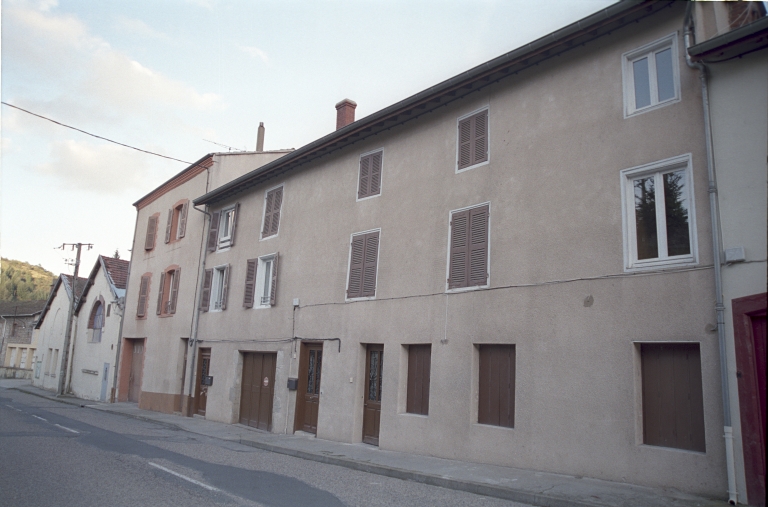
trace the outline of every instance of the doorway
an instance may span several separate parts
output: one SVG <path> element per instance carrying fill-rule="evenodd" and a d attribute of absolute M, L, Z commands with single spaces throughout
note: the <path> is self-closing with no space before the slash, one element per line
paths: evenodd
<path fill-rule="evenodd" d="M 206 412 L 208 386 L 204 378 L 209 376 L 211 352 L 211 348 L 201 348 L 199 351 L 199 358 L 197 367 L 196 386 L 196 413 L 199 415 L 205 416 Z"/>
<path fill-rule="evenodd" d="M 299 381 L 297 397 L 297 403 L 294 430 L 317 434 L 317 427 L 322 369 L 323 343 L 302 343 L 299 370 Z"/>
<path fill-rule="evenodd" d="M 243 372 L 239 423 L 267 431 L 272 429 L 272 408 L 274 392 L 274 382 L 276 366 L 276 353 L 243 353 Z"/>
<path fill-rule="evenodd" d="M 366 360 L 366 372 L 365 376 L 366 382 L 364 398 L 363 431 L 363 442 L 374 445 L 379 445 L 380 414 L 381 410 L 382 378 L 383 354 L 383 345 L 374 344 L 367 345 Z"/>
<path fill-rule="evenodd" d="M 128 340 L 132 346 L 130 374 L 128 382 L 128 401 L 131 402 L 138 403 L 141 391 L 144 357 L 144 339 Z"/>

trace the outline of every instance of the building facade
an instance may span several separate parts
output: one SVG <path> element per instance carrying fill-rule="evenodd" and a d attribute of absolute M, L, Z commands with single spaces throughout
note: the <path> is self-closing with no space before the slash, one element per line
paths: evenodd
<path fill-rule="evenodd" d="M 36 349 L 33 332 L 35 325 L 41 314 L 45 305 L 46 301 L 2 301 L 0 305 L 0 318 L 2 322 L 2 334 L 0 338 L 0 364 L 3 368 L 3 376 L 14 378 L 29 377 L 30 370 L 33 366 Z"/>

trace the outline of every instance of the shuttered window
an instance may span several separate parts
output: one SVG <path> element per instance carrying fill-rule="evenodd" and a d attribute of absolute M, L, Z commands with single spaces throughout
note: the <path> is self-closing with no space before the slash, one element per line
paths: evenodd
<path fill-rule="evenodd" d="M 146 316 L 147 305 L 148 301 L 148 295 L 150 283 L 151 275 L 145 274 L 141 278 L 138 303 L 137 308 L 137 317 L 142 318 Z"/>
<path fill-rule="evenodd" d="M 209 311 L 211 295 L 211 290 L 213 278 L 213 269 L 206 269 L 204 277 L 203 287 L 201 292 L 200 309 L 205 312 Z"/>
<path fill-rule="evenodd" d="M 460 120 L 458 126 L 458 171 L 489 160 L 488 159 L 488 109 L 481 112 Z"/>
<path fill-rule="evenodd" d="M 430 372 L 431 360 L 431 345 L 410 345 L 408 348 L 408 366 L 407 395 L 406 412 L 424 415 L 428 415 L 429 409 Z"/>
<path fill-rule="evenodd" d="M 516 353 L 514 345 L 479 345 L 479 390 L 478 423 L 514 428 L 515 392 L 515 367 Z"/>
<path fill-rule="evenodd" d="M 641 348 L 642 374 L 643 438 L 644 444 L 705 452 L 705 441 L 700 350 L 698 343 L 642 343 Z"/>
<path fill-rule="evenodd" d="M 168 313 L 175 315 L 178 296 L 180 280 L 180 268 L 177 268 L 173 275 L 173 280 L 171 286 L 171 292 L 169 302 L 169 306 Z"/>
<path fill-rule="evenodd" d="M 169 209 L 167 223 L 165 238 L 165 243 L 177 241 L 185 236 L 188 208 L 189 200 L 180 203 L 173 208 Z"/>
<path fill-rule="evenodd" d="M 279 253 L 276 253 L 256 259 L 247 260 L 244 301 L 243 306 L 249 308 L 256 307 L 267 307 L 276 305 L 276 296 L 278 269 Z"/>
<path fill-rule="evenodd" d="M 380 194 L 381 184 L 382 165 L 383 151 L 378 152 L 366 155 L 361 157 L 360 162 L 359 178 L 358 199 L 360 199 Z"/>
<path fill-rule="evenodd" d="M 167 296 L 166 287 L 166 283 L 167 273 L 163 272 L 165 273 L 161 273 L 160 281 L 158 291 L 158 296 L 156 312 L 157 315 L 161 315 L 163 312 L 163 308 L 164 296 Z"/>
<path fill-rule="evenodd" d="M 188 200 L 183 203 L 181 210 L 181 213 L 179 218 L 177 234 L 177 239 L 182 239 L 185 235 L 187 219 L 189 204 Z"/>
<path fill-rule="evenodd" d="M 159 216 L 156 214 L 149 217 L 148 221 L 148 225 L 145 240 L 145 250 L 148 251 L 153 250 L 155 246 L 155 241 Z"/>
<path fill-rule="evenodd" d="M 370 297 L 375 296 L 379 239 L 379 231 L 353 236 L 351 244 L 351 251 L 347 298 Z"/>
<path fill-rule="evenodd" d="M 255 288 L 258 263 L 258 259 L 249 259 L 247 262 L 245 286 L 243 304 L 244 308 L 252 308 L 254 303 Z"/>
<path fill-rule="evenodd" d="M 209 231 L 207 243 L 207 251 L 214 251 L 217 249 L 218 237 L 218 231 L 221 213 L 220 211 L 216 211 L 211 214 L 211 217 Z"/>
<path fill-rule="evenodd" d="M 488 241 L 489 205 L 482 206 L 452 213 L 450 225 L 450 242 L 448 288 L 452 289 L 487 285 L 488 276 Z"/>
<path fill-rule="evenodd" d="M 268 191 L 265 197 L 265 207 L 262 234 L 262 238 L 270 237 L 278 234 L 281 212 L 281 208 L 283 197 L 283 186 Z"/>

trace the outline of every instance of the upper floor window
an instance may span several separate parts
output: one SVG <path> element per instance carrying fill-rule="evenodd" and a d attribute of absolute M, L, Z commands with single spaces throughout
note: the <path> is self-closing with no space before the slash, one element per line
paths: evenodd
<path fill-rule="evenodd" d="M 629 270 L 680 264 L 691 264 L 697 262 L 695 219 L 691 170 L 691 156 L 688 154 L 621 171 L 622 181 L 622 197 L 624 208 L 625 268 Z"/>
<path fill-rule="evenodd" d="M 488 162 L 489 158 L 488 127 L 488 108 L 478 112 L 474 112 L 459 119 L 458 124 L 457 172 Z"/>
<path fill-rule="evenodd" d="M 255 259 L 249 259 L 247 263 L 245 287 L 243 306 L 247 308 L 257 307 L 269 307 L 276 304 L 276 295 L 279 253 L 275 253 Z"/>
<path fill-rule="evenodd" d="M 226 306 L 228 289 L 229 264 L 205 270 L 205 274 L 203 287 L 201 295 L 201 311 L 218 311 L 225 310 Z"/>
<path fill-rule="evenodd" d="M 450 236 L 447 286 L 448 290 L 482 286 L 487 286 L 489 275 L 489 204 L 451 212 L 450 221 Z"/>
<path fill-rule="evenodd" d="M 213 251 L 220 250 L 234 246 L 238 212 L 240 204 L 236 203 L 235 205 L 212 213 L 207 245 L 207 251 Z"/>
<path fill-rule="evenodd" d="M 101 340 L 102 331 L 104 324 L 104 303 L 102 298 L 100 297 L 93 305 L 89 318 L 88 325 L 88 329 L 92 330 L 89 342 L 100 342 Z"/>
<path fill-rule="evenodd" d="M 159 213 L 156 213 L 148 218 L 148 224 L 146 233 L 145 238 L 145 250 L 149 251 L 153 250 L 155 246 L 157 229 L 159 217 Z"/>
<path fill-rule="evenodd" d="M 137 318 L 145 318 L 147 309 L 148 297 L 150 286 L 151 277 L 151 273 L 145 273 L 141 278 L 137 308 Z"/>
<path fill-rule="evenodd" d="M 623 68 L 625 117 L 650 110 L 679 101 L 680 95 L 677 43 L 677 32 L 664 38 L 627 53 L 623 54 Z"/>
<path fill-rule="evenodd" d="M 380 195 L 381 189 L 382 162 L 383 154 L 383 150 L 379 150 L 373 153 L 365 154 L 360 157 L 360 162 L 358 188 L 358 200 L 373 196 Z"/>
<path fill-rule="evenodd" d="M 263 223 L 261 235 L 262 239 L 278 235 L 281 212 L 281 207 L 283 199 L 283 185 L 266 191 L 263 218 Z"/>
<path fill-rule="evenodd" d="M 347 299 L 375 296 L 379 247 L 379 240 L 380 230 L 352 235 L 350 250 L 349 272 L 347 294 Z"/>
<path fill-rule="evenodd" d="M 178 296 L 180 280 L 180 267 L 171 267 L 161 274 L 157 305 L 157 315 L 170 315 L 175 314 Z"/>
<path fill-rule="evenodd" d="M 189 200 L 185 200 L 168 210 L 168 215 L 165 239 L 165 243 L 168 243 L 176 241 L 184 237 L 185 234 Z"/>

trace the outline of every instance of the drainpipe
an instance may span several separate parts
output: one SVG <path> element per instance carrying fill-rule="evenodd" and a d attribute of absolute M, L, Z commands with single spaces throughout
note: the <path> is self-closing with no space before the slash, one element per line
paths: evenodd
<path fill-rule="evenodd" d="M 702 94 L 708 176 L 709 181 L 708 188 L 710 203 L 713 257 L 715 280 L 716 303 L 715 307 L 720 358 L 721 382 L 723 406 L 723 414 L 729 501 L 730 505 L 737 505 L 738 501 L 735 473 L 735 461 L 734 457 L 727 361 L 724 314 L 725 310 L 722 291 L 722 277 L 720 235 L 720 227 L 711 126 L 710 119 L 710 109 L 708 96 L 707 67 L 702 63 L 692 61 L 687 49 L 691 46 L 692 10 L 693 2 L 688 2 L 684 24 L 685 57 L 687 65 L 691 68 L 699 70 Z"/>
<path fill-rule="evenodd" d="M 194 314 L 190 336 L 190 340 L 188 345 L 192 350 L 191 360 L 187 363 L 190 370 L 189 379 L 187 416 L 191 418 L 191 404 L 193 389 L 195 382 L 195 363 L 197 347 L 197 338 L 199 325 L 200 307 L 200 300 L 202 296 L 202 288 L 204 281 L 207 252 L 207 239 L 210 231 L 212 216 L 207 210 L 207 205 L 205 210 L 199 209 L 193 205 L 193 209 L 202 213 L 208 217 L 209 226 L 202 238 L 198 278 L 198 291 L 196 289 L 195 302 L 193 310 Z"/>

